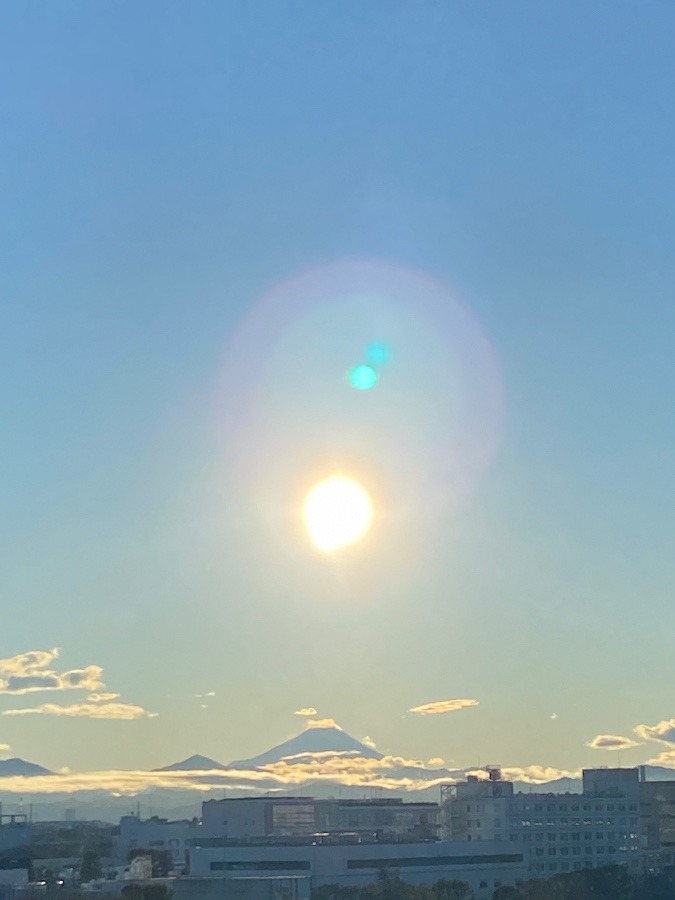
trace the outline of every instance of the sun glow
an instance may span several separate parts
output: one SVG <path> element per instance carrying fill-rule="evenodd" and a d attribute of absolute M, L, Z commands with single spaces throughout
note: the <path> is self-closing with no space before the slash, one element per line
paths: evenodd
<path fill-rule="evenodd" d="M 328 553 L 357 542 L 367 533 L 372 523 L 373 513 L 372 503 L 367 493 L 355 480 L 342 476 L 333 476 L 317 483 L 306 496 L 303 507 L 303 518 L 311 540 L 317 549 Z"/>

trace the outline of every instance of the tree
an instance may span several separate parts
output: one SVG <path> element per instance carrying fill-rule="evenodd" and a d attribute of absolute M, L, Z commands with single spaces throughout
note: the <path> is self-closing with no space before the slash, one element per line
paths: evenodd
<path fill-rule="evenodd" d="M 499 886 L 494 892 L 492 896 L 492 900 L 525 900 L 525 896 L 518 887 L 510 886 Z"/>
<path fill-rule="evenodd" d="M 458 879 L 441 879 L 432 884 L 433 900 L 474 900 L 475 896 L 474 892 L 470 885 L 466 882 Z"/>
<path fill-rule="evenodd" d="M 121 893 L 123 900 L 143 900 L 143 890 L 141 886 L 135 883 L 131 883 L 122 888 Z"/>
<path fill-rule="evenodd" d="M 102 877 L 102 873 L 100 857 L 97 851 L 92 849 L 84 850 L 80 871 L 80 878 L 81 882 L 88 882 Z"/>

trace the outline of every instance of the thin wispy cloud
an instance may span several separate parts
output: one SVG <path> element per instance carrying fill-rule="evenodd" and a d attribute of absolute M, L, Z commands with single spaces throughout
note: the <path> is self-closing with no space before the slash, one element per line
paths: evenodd
<path fill-rule="evenodd" d="M 43 715 L 49 715 L 67 717 L 83 717 L 97 719 L 131 720 L 156 717 L 157 714 L 146 711 L 143 707 L 137 705 L 117 702 L 98 701 L 76 704 L 64 705 L 53 703 L 46 703 L 36 707 L 9 709 L 2 712 L 2 716 Z"/>
<path fill-rule="evenodd" d="M 0 659 L 0 694 L 21 695 L 34 692 L 80 689 L 94 691 L 104 687 L 101 677 L 103 669 L 99 666 L 92 665 L 59 673 L 52 667 L 59 654 L 58 647 L 51 650 L 33 650 L 5 659 Z"/>
<path fill-rule="evenodd" d="M 540 784 L 561 779 L 579 779 L 581 776 L 581 769 L 569 770 L 565 770 L 548 766 L 535 764 L 523 767 L 502 767 L 502 776 L 507 780 L 520 781 L 525 783 L 534 784 Z"/>
<path fill-rule="evenodd" d="M 376 749 L 376 743 L 373 738 L 367 735 L 362 739 L 361 743 L 368 747 L 372 749 Z"/>
<path fill-rule="evenodd" d="M 637 726 L 633 729 L 635 734 L 644 740 L 656 741 L 667 744 L 675 744 L 675 719 L 662 720 L 655 725 L 651 726 L 642 724 Z"/>
<path fill-rule="evenodd" d="M 661 766 L 675 769 L 675 750 L 662 751 L 657 757 L 648 760 L 649 765 Z"/>
<path fill-rule="evenodd" d="M 331 718 L 323 718 L 319 719 L 308 719 L 306 724 L 308 728 L 334 728 L 341 731 L 344 730 Z"/>
<path fill-rule="evenodd" d="M 472 699 L 450 699 L 426 703 L 409 709 L 409 712 L 421 715 L 434 715 L 447 713 L 457 711 L 465 708 L 474 707 L 479 705 L 479 701 Z"/>
<path fill-rule="evenodd" d="M 304 707 L 295 711 L 293 715 L 304 717 L 313 717 L 317 716 L 317 710 L 313 707 Z"/>
<path fill-rule="evenodd" d="M 627 750 L 638 746 L 642 746 L 642 742 L 635 741 L 629 737 L 618 735 L 605 734 L 597 736 L 587 743 L 588 747 L 598 750 L 615 751 Z"/>

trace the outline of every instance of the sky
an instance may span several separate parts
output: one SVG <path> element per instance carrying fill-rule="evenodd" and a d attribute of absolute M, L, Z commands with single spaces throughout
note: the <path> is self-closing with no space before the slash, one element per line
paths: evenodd
<path fill-rule="evenodd" d="M 223 761 L 254 756 L 303 727 L 297 709 L 310 708 L 385 752 L 420 761 L 440 757 L 453 767 L 493 764 L 560 768 L 615 764 L 622 738 L 624 766 L 675 752 L 673 665 L 674 334 L 675 136 L 672 114 L 674 7 L 669 2 L 490 2 L 347 0 L 225 2 L 14 0 L 0 10 L 0 229 L 0 583 L 5 607 L 0 644 L 0 741 L 9 753 L 58 769 L 144 769 L 200 753 Z M 297 521 L 305 491 L 332 467 L 360 481 L 370 492 L 376 524 L 360 543 L 329 557 L 314 548 Z M 390 352 L 371 391 L 356 392 L 345 377 L 351 366 L 366 363 L 373 339 Z"/>

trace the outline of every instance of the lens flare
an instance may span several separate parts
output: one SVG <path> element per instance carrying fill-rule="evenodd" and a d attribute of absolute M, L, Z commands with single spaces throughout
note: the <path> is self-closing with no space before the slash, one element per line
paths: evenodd
<path fill-rule="evenodd" d="M 358 390 L 365 391 L 372 389 L 377 382 L 377 374 L 373 367 L 368 365 L 359 365 L 352 369 L 349 374 L 349 379 L 352 386 Z"/>
<path fill-rule="evenodd" d="M 372 504 L 367 493 L 355 480 L 342 476 L 334 476 L 318 482 L 309 492 L 304 502 L 303 517 L 311 540 L 317 549 L 327 553 L 355 543 L 364 537 L 370 528 L 373 516 Z"/>

